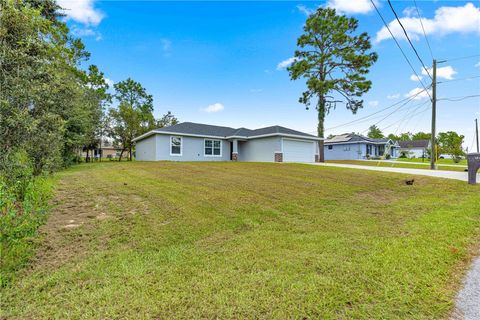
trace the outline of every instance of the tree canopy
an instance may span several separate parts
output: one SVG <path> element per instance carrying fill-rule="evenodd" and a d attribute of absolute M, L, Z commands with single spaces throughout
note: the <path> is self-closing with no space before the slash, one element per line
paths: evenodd
<path fill-rule="evenodd" d="M 324 125 L 325 117 L 338 103 L 345 102 L 346 107 L 354 113 L 364 105 L 361 96 L 371 88 L 372 82 L 365 77 L 369 69 L 377 59 L 377 54 L 370 51 L 371 47 L 370 38 L 366 32 L 356 34 L 358 26 L 358 20 L 354 18 L 349 18 L 344 15 L 338 15 L 335 9 L 321 7 L 308 17 L 304 26 L 304 32 L 297 40 L 298 49 L 294 53 L 295 60 L 288 69 L 292 80 L 305 79 L 307 88 L 298 100 L 308 108 L 314 100 L 316 104 L 316 109 L 318 113 L 318 124 L 317 131 L 319 137 L 324 137 Z M 323 144 L 321 144 L 321 162 L 323 159 Z"/>
<path fill-rule="evenodd" d="M 461 157 L 465 154 L 463 150 L 462 145 L 464 141 L 464 136 L 452 131 L 446 132 L 439 132 L 437 140 L 440 154 L 446 154 L 451 155 L 453 159 L 457 162 L 461 159 Z"/>
<path fill-rule="evenodd" d="M 380 129 L 375 125 L 373 125 L 369 127 L 369 130 L 367 136 L 371 138 L 378 139 L 385 138 L 385 137 Z"/>

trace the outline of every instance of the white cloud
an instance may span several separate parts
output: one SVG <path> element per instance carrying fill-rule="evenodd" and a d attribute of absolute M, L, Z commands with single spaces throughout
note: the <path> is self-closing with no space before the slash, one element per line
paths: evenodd
<path fill-rule="evenodd" d="M 110 88 L 112 88 L 114 84 L 114 81 L 110 79 L 105 77 L 104 79 L 106 83 L 107 83 Z"/>
<path fill-rule="evenodd" d="M 161 38 L 160 41 L 164 56 L 168 57 L 169 56 L 171 55 L 172 48 L 172 44 L 171 40 L 170 40 L 166 38 Z"/>
<path fill-rule="evenodd" d="M 368 105 L 372 107 L 377 107 L 379 105 L 379 101 L 375 100 L 371 101 L 370 102 L 369 100 Z"/>
<path fill-rule="evenodd" d="M 278 64 L 276 69 L 279 70 L 283 70 L 290 66 L 291 64 L 297 60 L 297 58 L 293 57 L 290 58 L 285 60 L 284 60 L 279 63 Z"/>
<path fill-rule="evenodd" d="M 400 96 L 400 94 L 399 93 L 395 93 L 393 94 L 387 95 L 387 99 L 391 99 L 390 100 L 394 99 L 398 99 Z"/>
<path fill-rule="evenodd" d="M 443 67 L 437 68 L 437 78 L 441 78 L 449 80 L 452 80 L 454 75 L 457 73 L 451 66 L 445 66 L 447 67 Z M 428 75 L 429 73 L 431 77 L 433 73 L 433 69 L 432 68 L 428 68 L 428 74 L 425 69 L 422 69 L 422 74 L 424 75 Z"/>
<path fill-rule="evenodd" d="M 480 62 L 479 62 L 475 64 L 475 67 L 480 68 Z"/>
<path fill-rule="evenodd" d="M 423 100 L 421 99 L 429 98 L 429 95 L 427 95 L 431 92 L 429 89 L 428 93 L 426 91 L 425 92 L 423 88 L 420 88 L 418 87 L 411 90 L 406 94 L 405 93 L 405 97 L 414 97 L 413 100 Z"/>
<path fill-rule="evenodd" d="M 346 14 L 363 14 L 368 13 L 374 9 L 374 8 L 369 0 L 329 0 L 326 5 L 328 7 L 335 8 L 338 12 Z M 375 4 L 379 4 L 377 0 L 374 0 Z"/>
<path fill-rule="evenodd" d="M 170 40 L 166 38 L 163 38 L 160 40 L 162 45 L 162 49 L 165 51 L 170 51 L 172 46 L 172 44 L 171 40 Z"/>
<path fill-rule="evenodd" d="M 422 21 L 426 34 L 444 35 L 452 33 L 475 33 L 480 34 L 480 8 L 475 7 L 474 3 L 468 3 L 464 6 L 452 7 L 441 7 L 436 10 L 433 19 L 422 18 Z M 412 40 L 419 40 L 423 33 L 419 18 L 410 16 L 399 18 Z M 405 36 L 398 22 L 395 19 L 388 24 L 391 31 L 397 39 L 405 39 Z M 380 31 L 377 32 L 375 41 L 378 43 L 391 37 L 386 27 L 382 27 Z"/>
<path fill-rule="evenodd" d="M 421 76 L 416 77 L 418 76 L 414 74 L 413 73 L 410 77 L 410 80 L 415 81 L 419 81 L 423 79 L 423 77 Z"/>
<path fill-rule="evenodd" d="M 94 37 L 96 41 L 98 41 L 102 40 L 102 35 L 101 33 L 90 28 L 80 28 L 77 26 L 73 26 L 71 30 L 72 35 L 76 37 Z"/>
<path fill-rule="evenodd" d="M 417 14 L 416 9 L 413 7 L 407 7 L 403 10 L 403 14 L 408 17 L 410 17 Z"/>
<path fill-rule="evenodd" d="M 97 26 L 102 20 L 105 17 L 103 13 L 94 7 L 94 0 L 57 0 L 58 5 L 59 5 L 63 8 L 62 12 L 66 15 L 66 19 L 69 20 L 70 19 L 83 24 Z"/>
<path fill-rule="evenodd" d="M 304 5 L 297 5 L 297 8 L 299 11 L 307 16 L 308 16 L 315 12 L 315 10 L 309 8 Z"/>
<path fill-rule="evenodd" d="M 213 113 L 223 111 L 224 109 L 224 105 L 220 103 L 216 103 L 211 105 L 210 105 L 205 108 L 202 109 L 202 111 L 209 113 Z"/>

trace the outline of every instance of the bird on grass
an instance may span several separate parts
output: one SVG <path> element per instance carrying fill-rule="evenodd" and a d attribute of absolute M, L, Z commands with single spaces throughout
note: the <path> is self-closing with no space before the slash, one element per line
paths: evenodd
<path fill-rule="evenodd" d="M 412 180 L 407 180 L 405 181 L 406 185 L 413 185 L 415 180 L 416 179 L 410 179 Z"/>

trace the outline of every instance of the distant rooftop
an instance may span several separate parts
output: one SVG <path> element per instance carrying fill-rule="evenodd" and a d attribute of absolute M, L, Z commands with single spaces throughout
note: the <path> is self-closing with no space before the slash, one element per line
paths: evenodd
<path fill-rule="evenodd" d="M 425 140 L 427 139 L 423 140 L 419 140 L 403 141 L 399 141 L 398 143 L 401 149 L 402 148 L 408 149 L 411 148 L 428 148 L 429 144 L 429 140 Z"/>
<path fill-rule="evenodd" d="M 362 143 L 362 142 L 366 143 L 381 144 L 386 144 L 390 139 L 385 138 L 377 139 L 367 137 L 359 134 L 353 133 L 347 133 L 343 134 L 337 135 L 325 140 L 325 144 L 347 143 L 348 142 L 354 143 L 357 142 Z"/>

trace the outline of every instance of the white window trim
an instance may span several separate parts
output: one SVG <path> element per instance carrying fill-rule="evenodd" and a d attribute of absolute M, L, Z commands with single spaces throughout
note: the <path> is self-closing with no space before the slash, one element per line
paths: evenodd
<path fill-rule="evenodd" d="M 170 136 L 169 139 L 170 143 L 169 144 L 170 152 L 170 156 L 182 156 L 183 154 L 183 137 L 181 136 Z M 180 138 L 181 143 L 180 146 L 180 154 L 172 153 L 172 138 Z"/>
<path fill-rule="evenodd" d="M 222 140 L 218 139 L 212 139 L 208 138 L 210 139 L 204 139 L 204 143 L 203 147 L 204 153 L 204 157 L 222 157 L 222 150 L 223 145 Z M 212 155 L 207 155 L 205 152 L 205 143 L 207 140 L 210 141 L 212 141 Z M 214 155 L 213 152 L 214 146 L 214 141 L 219 141 L 220 143 L 220 155 Z"/>

